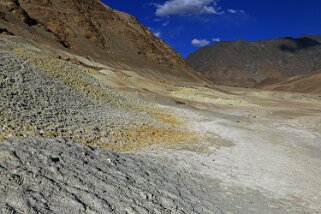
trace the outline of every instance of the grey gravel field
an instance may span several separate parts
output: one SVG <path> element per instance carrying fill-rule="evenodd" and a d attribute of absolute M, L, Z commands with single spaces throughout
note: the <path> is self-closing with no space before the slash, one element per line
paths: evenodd
<path fill-rule="evenodd" d="M 46 72 L 38 68 L 31 62 L 9 52 L 3 51 L 0 54 L 0 118 L 2 121 L 0 124 L 0 137 L 39 136 L 49 136 L 53 137 L 62 136 L 72 138 L 84 142 L 100 141 L 106 138 L 110 131 L 114 129 L 120 130 L 124 127 L 137 124 L 153 124 L 153 119 L 140 110 L 143 101 L 136 97 L 134 98 L 120 93 L 105 85 L 101 84 L 85 72 L 82 67 L 61 61 L 56 61 L 57 64 L 61 63 L 59 72 L 72 76 L 76 79 L 84 79 L 86 83 L 79 83 L 80 85 L 87 84 L 94 88 L 98 88 L 105 96 L 101 100 L 75 89 L 74 85 L 69 85 L 61 79 L 55 78 Z"/>
<path fill-rule="evenodd" d="M 61 139 L 32 138 L 0 143 L 0 212 L 4 214 L 19 213 L 122 213 L 264 213 L 305 213 L 304 211 L 298 212 L 291 211 L 291 207 L 279 207 L 279 202 L 264 197 L 257 192 L 250 192 L 245 193 L 236 189 L 222 189 L 215 180 L 209 180 L 196 174 L 178 169 L 170 162 L 158 160 L 148 155 L 136 154 L 114 153 Z"/>
<path fill-rule="evenodd" d="M 29 119 L 31 123 L 53 123 L 58 118 L 68 126 L 77 124 L 78 126 L 84 123 L 93 123 L 93 121 L 97 124 L 107 119 L 111 120 L 109 126 L 112 122 L 116 125 L 129 123 L 131 118 L 136 121 L 140 120 L 144 122 L 142 116 L 125 107 L 130 105 L 131 100 L 124 95 L 117 94 L 113 89 L 99 83 L 93 78 L 85 74 L 81 66 L 66 64 L 62 64 L 59 72 L 64 73 L 64 70 L 76 70 L 74 75 L 80 75 L 88 81 L 88 84 L 96 85 L 102 88 L 105 92 L 110 94 L 110 100 L 104 100 L 104 102 L 100 102 L 94 98 L 80 92 L 71 87 L 59 80 L 54 78 L 36 67 L 29 61 L 7 52 L 0 52 L 0 66 L 1 70 L 0 77 L 1 97 L 1 108 L 2 112 L 11 111 L 7 114 L 11 120 L 20 119 L 20 120 Z"/>

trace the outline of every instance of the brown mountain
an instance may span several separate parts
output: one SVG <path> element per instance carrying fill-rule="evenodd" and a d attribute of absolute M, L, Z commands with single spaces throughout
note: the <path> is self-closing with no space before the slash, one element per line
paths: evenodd
<path fill-rule="evenodd" d="M 278 83 L 266 86 L 265 89 L 282 91 L 297 92 L 306 93 L 317 94 L 321 95 L 321 71 L 320 71 L 315 74 L 304 76 L 298 76 L 292 77 L 284 81 L 278 82 Z"/>
<path fill-rule="evenodd" d="M 134 70 L 142 72 L 146 75 L 159 77 L 160 70 L 163 78 L 174 77 L 189 80 L 195 80 L 195 75 L 187 67 L 182 57 L 172 48 L 159 39 L 151 32 L 138 22 L 136 18 L 128 14 L 114 10 L 97 0 L 0 0 L 0 34 L 6 34 L 25 37 L 41 43 L 79 55 L 98 62 L 120 68 Z"/>
<path fill-rule="evenodd" d="M 188 56 L 186 60 L 188 65 L 205 75 L 209 79 L 218 84 L 233 86 L 252 87 L 261 87 L 264 85 L 270 84 L 285 80 L 291 77 L 299 75 L 307 75 L 312 74 L 316 71 L 321 69 L 321 36 L 303 36 L 299 38 L 284 38 L 269 40 L 264 40 L 253 42 L 243 41 L 243 40 L 228 42 L 220 42 L 208 47 L 202 48 Z"/>

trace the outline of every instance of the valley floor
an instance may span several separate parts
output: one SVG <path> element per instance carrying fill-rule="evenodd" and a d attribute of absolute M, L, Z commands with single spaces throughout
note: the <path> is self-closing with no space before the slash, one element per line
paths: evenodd
<path fill-rule="evenodd" d="M 0 213 L 227 213 L 321 213 L 321 97 L 312 95 L 221 87 L 211 85 L 163 83 L 147 79 L 131 71 L 115 71 L 108 68 L 88 69 L 48 57 L 33 45 L 5 39 L 0 42 L 0 84 L 1 88 L 0 109 Z"/>
<path fill-rule="evenodd" d="M 254 209 L 243 213 L 277 213 L 277 210 L 283 210 L 279 213 L 319 213 L 321 209 L 320 205 L 321 193 L 321 142 L 320 121 L 321 115 L 316 105 L 314 109 L 297 108 L 285 109 L 277 107 L 258 106 L 254 108 L 227 108 L 220 110 L 213 108 L 206 107 L 206 109 L 172 108 L 174 113 L 186 119 L 189 128 L 196 131 L 203 132 L 214 138 L 209 142 L 200 142 L 196 145 L 181 146 L 175 149 L 150 150 L 161 157 L 172 160 L 178 167 L 193 171 L 201 175 L 218 181 L 221 187 L 226 189 L 226 194 L 261 195 L 265 197 L 264 201 L 267 205 L 265 212 L 260 209 L 256 210 L 257 202 L 250 202 L 234 210 L 228 210 L 233 213 L 240 213 L 249 208 Z"/>

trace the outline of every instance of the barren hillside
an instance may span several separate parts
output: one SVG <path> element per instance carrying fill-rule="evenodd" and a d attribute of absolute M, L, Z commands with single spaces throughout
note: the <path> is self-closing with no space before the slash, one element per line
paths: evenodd
<path fill-rule="evenodd" d="M 134 69 L 138 71 L 143 72 L 147 75 L 165 79 L 169 76 L 187 80 L 195 80 L 194 75 L 187 68 L 182 58 L 175 50 L 153 35 L 154 34 L 140 24 L 136 18 L 128 14 L 114 10 L 97 0 L 74 0 L 68 1 L 58 0 L 50 1 L 36 0 L 32 1 L 24 0 L 0 0 L 0 33 L 5 34 L 20 36 L 55 47 L 63 49 L 68 52 L 75 53 L 82 56 L 117 68 Z"/>
<path fill-rule="evenodd" d="M 215 83 L 224 85 L 248 87 L 257 87 L 277 82 L 298 75 L 309 75 L 321 68 L 321 36 L 304 36 L 299 38 L 283 38 L 271 40 L 263 40 L 254 42 L 250 42 L 242 40 L 230 42 L 220 42 L 211 46 L 200 49 L 186 58 L 187 64 L 204 75 Z"/>

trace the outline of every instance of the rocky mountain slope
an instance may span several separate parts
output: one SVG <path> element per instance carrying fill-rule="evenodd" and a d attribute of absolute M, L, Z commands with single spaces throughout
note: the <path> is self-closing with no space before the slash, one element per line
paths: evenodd
<path fill-rule="evenodd" d="M 205 75 L 209 79 L 218 84 L 233 86 L 252 87 L 257 87 L 287 79 L 287 78 L 299 75 L 307 75 L 312 74 L 316 71 L 321 69 L 321 36 L 303 36 L 299 38 L 284 38 L 269 40 L 263 40 L 254 42 L 250 42 L 242 40 L 230 42 L 220 42 L 211 46 L 203 48 L 191 54 L 186 60 L 188 65 Z"/>
<path fill-rule="evenodd" d="M 64 50 L 113 67 L 140 71 L 152 77 L 157 76 L 160 78 L 165 78 L 169 76 L 192 81 L 196 77 L 187 68 L 181 56 L 172 48 L 156 37 L 147 29 L 134 17 L 128 14 L 114 10 L 97 0 L 72 0 L 68 1 L 58 0 L 36 0 L 32 1 L 26 0 L 0 0 L 0 34 L 6 34 L 20 36 Z M 158 75 L 160 71 L 163 75 Z"/>

